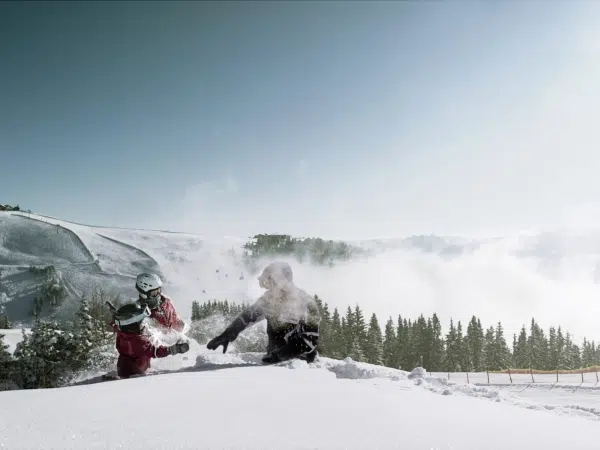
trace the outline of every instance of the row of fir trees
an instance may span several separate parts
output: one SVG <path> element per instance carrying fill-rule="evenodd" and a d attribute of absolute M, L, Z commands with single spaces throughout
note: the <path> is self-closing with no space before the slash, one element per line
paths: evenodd
<path fill-rule="evenodd" d="M 323 356 L 339 359 L 351 356 L 352 360 L 408 370 L 418 366 L 426 368 L 429 372 L 498 371 L 510 368 L 544 370 L 567 370 L 600 365 L 600 345 L 585 339 L 581 348 L 573 342 L 570 334 L 560 328 L 550 327 L 547 333 L 532 319 L 528 329 L 524 325 L 519 334 L 512 335 L 512 342 L 508 342 L 501 322 L 484 329 L 479 318 L 473 316 L 465 326 L 460 322 L 451 321 L 445 333 L 437 314 L 427 318 L 422 315 L 413 320 L 398 316 L 396 320 L 389 318 L 382 329 L 375 313 L 367 320 L 360 306 L 348 307 L 342 315 L 336 307 L 332 312 L 327 303 L 315 296 L 321 315 L 321 335 L 319 343 L 319 353 Z M 216 314 L 220 314 L 230 319 L 241 312 L 245 306 L 214 300 L 201 304 L 195 300 L 192 307 L 192 321 L 199 321 Z"/>

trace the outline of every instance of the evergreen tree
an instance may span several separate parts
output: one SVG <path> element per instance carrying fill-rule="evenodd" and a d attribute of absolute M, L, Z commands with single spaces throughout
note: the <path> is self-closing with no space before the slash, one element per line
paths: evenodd
<path fill-rule="evenodd" d="M 345 358 L 344 347 L 344 336 L 342 328 L 342 324 L 339 313 L 337 308 L 335 308 L 333 313 L 331 327 L 331 341 L 329 344 L 331 355 L 332 358 L 341 359 Z"/>
<path fill-rule="evenodd" d="M 493 360 L 490 368 L 494 370 L 502 370 L 510 367 L 511 355 L 504 336 L 504 331 L 502 326 L 500 322 L 498 322 L 495 332 L 494 349 L 494 360 Z"/>
<path fill-rule="evenodd" d="M 484 332 L 480 321 L 474 315 L 467 326 L 467 332 L 465 342 L 470 358 L 470 369 L 475 372 L 480 372 L 485 370 L 484 336 Z"/>
<path fill-rule="evenodd" d="M 30 334 L 23 333 L 23 341 L 18 344 L 14 354 L 21 379 L 20 383 L 23 388 L 44 388 L 59 387 L 69 381 L 73 375 L 73 363 L 77 350 L 76 343 L 71 333 L 66 332 L 55 322 L 46 322 L 36 319 Z"/>
<path fill-rule="evenodd" d="M 443 370 L 444 348 L 444 341 L 442 335 L 442 330 L 440 321 L 436 314 L 434 313 L 431 319 L 431 338 L 432 342 L 431 346 L 430 365 L 427 369 L 431 371 L 439 371 Z"/>
<path fill-rule="evenodd" d="M 342 323 L 343 327 L 344 343 L 345 355 L 353 358 L 350 353 L 356 354 L 356 350 L 354 347 L 358 346 L 360 349 L 360 344 L 357 342 L 355 330 L 356 330 L 356 322 L 354 313 L 351 307 L 347 307 L 345 319 Z"/>
<path fill-rule="evenodd" d="M 550 327 L 549 329 L 548 348 L 549 352 L 547 370 L 554 370 L 559 368 L 563 348 L 561 348 L 562 342 L 559 341 L 557 333 L 555 327 Z"/>
<path fill-rule="evenodd" d="M 497 359 L 495 354 L 496 348 L 495 328 L 489 327 L 486 331 L 484 339 L 484 351 L 486 367 L 487 370 L 493 370 L 494 366 L 494 362 Z"/>
<path fill-rule="evenodd" d="M 452 319 L 451 318 L 449 331 L 446 336 L 446 349 L 445 370 L 451 372 L 457 372 L 461 371 L 461 358 L 465 355 L 462 355 L 460 339 L 456 328 Z"/>
<path fill-rule="evenodd" d="M 0 329 L 9 329 L 11 328 L 11 324 L 7 315 L 4 309 L 4 307 L 0 307 Z"/>
<path fill-rule="evenodd" d="M 528 339 L 526 330 L 524 325 L 523 326 L 517 339 L 513 344 L 513 363 L 516 368 L 522 369 L 530 367 L 530 363 L 528 347 Z"/>
<path fill-rule="evenodd" d="M 397 348 L 397 338 L 392 318 L 390 317 L 387 322 L 385 328 L 384 338 L 383 345 L 383 364 L 388 367 L 396 368 L 398 367 Z"/>
<path fill-rule="evenodd" d="M 3 386 L 10 380 L 12 374 L 11 371 L 13 360 L 11 353 L 8 352 L 8 346 L 4 344 L 4 335 L 0 333 L 0 391 L 3 390 Z"/>
<path fill-rule="evenodd" d="M 318 308 L 321 319 L 319 330 L 318 353 L 323 356 L 331 357 L 331 348 L 330 348 L 332 329 L 332 320 L 327 303 L 324 303 L 316 294 L 314 297 Z"/>
<path fill-rule="evenodd" d="M 529 342 L 529 348 L 531 364 L 531 368 L 544 368 L 548 366 L 548 342 L 543 331 L 532 317 L 530 331 Z"/>
<path fill-rule="evenodd" d="M 396 356 L 396 363 L 398 368 L 406 369 L 407 365 L 405 356 L 409 341 L 408 337 L 408 333 L 407 326 L 404 319 L 399 315 L 397 319 L 396 332 L 397 341 Z"/>
<path fill-rule="evenodd" d="M 582 347 L 581 352 L 581 361 L 583 367 L 589 367 L 595 365 L 595 353 L 594 342 L 591 342 L 584 338 Z"/>
<path fill-rule="evenodd" d="M 202 310 L 198 301 L 194 300 L 192 303 L 192 308 L 191 321 L 198 321 L 202 319 L 203 317 Z"/>
<path fill-rule="evenodd" d="M 89 301 L 85 296 L 81 298 L 79 310 L 76 315 L 75 333 L 74 337 L 75 353 L 73 356 L 73 360 L 77 362 L 77 368 L 89 367 L 90 363 L 90 354 L 93 347 L 94 343 L 99 343 L 100 337 L 95 334 L 96 329 L 93 318 L 90 314 Z"/>
<path fill-rule="evenodd" d="M 367 335 L 367 339 L 365 355 L 366 362 L 371 364 L 382 365 L 383 363 L 383 342 L 381 330 L 376 315 L 373 313 L 370 320 Z"/>
<path fill-rule="evenodd" d="M 367 327 L 363 312 L 360 307 L 356 305 L 354 310 L 355 324 L 355 328 L 353 331 L 354 338 L 359 346 L 364 358 L 367 351 Z"/>

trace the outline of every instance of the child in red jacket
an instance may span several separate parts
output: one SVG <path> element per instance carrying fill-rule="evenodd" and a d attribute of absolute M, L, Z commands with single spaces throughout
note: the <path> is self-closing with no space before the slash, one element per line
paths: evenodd
<path fill-rule="evenodd" d="M 144 331 L 145 327 L 144 321 L 146 317 L 150 317 L 150 312 L 147 307 L 143 307 L 136 303 L 130 303 L 119 308 L 114 314 L 112 325 L 117 334 L 116 347 L 119 354 L 117 365 L 117 373 L 120 378 L 128 378 L 133 375 L 143 375 L 151 367 L 151 358 L 161 358 L 182 353 L 186 353 L 189 349 L 189 344 L 185 342 L 179 342 L 168 347 L 164 346 L 154 346 Z"/>
<path fill-rule="evenodd" d="M 136 280 L 136 288 L 139 294 L 138 302 L 142 307 L 147 306 L 151 312 L 150 317 L 156 321 L 160 328 L 164 331 L 174 330 L 181 333 L 183 331 L 185 324 L 178 316 L 174 306 L 170 298 L 162 294 L 162 281 L 158 275 L 151 273 L 141 273 Z"/>

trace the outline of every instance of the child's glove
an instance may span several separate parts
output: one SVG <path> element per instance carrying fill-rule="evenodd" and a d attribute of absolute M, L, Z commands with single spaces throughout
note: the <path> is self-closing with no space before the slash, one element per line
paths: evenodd
<path fill-rule="evenodd" d="M 189 343 L 185 342 L 177 342 L 177 343 L 169 347 L 168 348 L 169 354 L 172 355 L 181 354 L 185 353 L 190 350 L 189 349 Z"/>

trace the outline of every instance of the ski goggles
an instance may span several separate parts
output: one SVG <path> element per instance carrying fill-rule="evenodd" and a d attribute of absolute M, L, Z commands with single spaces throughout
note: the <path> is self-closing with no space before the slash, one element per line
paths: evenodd
<path fill-rule="evenodd" d="M 152 299 L 160 297 L 161 291 L 161 287 L 148 291 L 144 293 L 140 292 L 141 296 L 144 298 L 150 298 Z"/>

